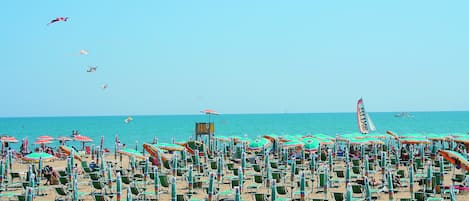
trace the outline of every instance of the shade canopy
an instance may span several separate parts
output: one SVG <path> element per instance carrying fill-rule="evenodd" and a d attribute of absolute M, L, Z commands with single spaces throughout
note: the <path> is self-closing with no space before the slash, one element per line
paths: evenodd
<path fill-rule="evenodd" d="M 26 155 L 22 158 L 24 161 L 38 163 L 41 158 L 42 158 L 43 161 L 50 161 L 56 158 L 52 155 L 44 152 L 36 152 L 34 153 L 33 153 Z"/>

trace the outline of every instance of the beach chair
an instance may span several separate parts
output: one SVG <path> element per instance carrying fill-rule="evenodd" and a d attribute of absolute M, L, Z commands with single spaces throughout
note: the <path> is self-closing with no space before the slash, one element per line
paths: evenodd
<path fill-rule="evenodd" d="M 268 201 L 266 194 L 262 193 L 258 193 L 254 194 L 255 201 Z"/>
<path fill-rule="evenodd" d="M 455 174 L 455 175 L 451 180 L 454 182 L 463 182 L 465 178 L 465 175 L 463 174 Z"/>
<path fill-rule="evenodd" d="M 277 183 L 281 182 L 282 175 L 281 177 L 281 172 L 272 172 L 272 179 L 275 179 Z"/>
<path fill-rule="evenodd" d="M 26 195 L 17 195 L 17 197 L 18 201 L 26 201 Z"/>
<path fill-rule="evenodd" d="M 65 185 L 69 184 L 69 180 L 68 177 L 59 177 L 59 180 L 60 184 Z"/>
<path fill-rule="evenodd" d="M 253 166 L 252 166 L 254 171 L 258 173 L 262 172 L 261 171 L 261 166 L 258 164 L 253 164 Z"/>
<path fill-rule="evenodd" d="M 12 184 L 16 178 L 19 178 L 17 179 L 22 180 L 21 176 L 19 172 L 10 172 L 11 180 L 10 180 Z"/>
<path fill-rule="evenodd" d="M 333 192 L 333 196 L 335 201 L 344 201 L 344 197 L 345 198 L 343 193 L 337 192 Z"/>
<path fill-rule="evenodd" d="M 71 199 L 71 194 L 66 190 L 64 186 L 58 186 L 54 188 L 56 193 L 55 201 L 56 200 L 67 200 Z"/>
<path fill-rule="evenodd" d="M 353 194 L 360 194 L 360 196 L 358 197 L 355 198 L 363 198 L 364 196 L 364 191 L 362 190 L 362 186 L 360 185 L 353 184 L 352 186 L 352 190 Z"/>
<path fill-rule="evenodd" d="M 288 188 L 284 185 L 280 185 L 276 186 L 277 193 L 280 195 L 287 195 L 288 191 Z"/>
<path fill-rule="evenodd" d="M 170 184 L 169 183 L 169 179 L 167 175 L 159 175 L 159 178 L 161 186 L 166 187 L 164 188 L 169 188 Z"/>
<path fill-rule="evenodd" d="M 93 194 L 92 196 L 94 201 L 109 201 L 112 199 L 110 199 L 106 196 L 102 194 Z"/>
<path fill-rule="evenodd" d="M 261 175 L 254 175 L 254 182 L 250 184 L 246 187 L 248 193 L 253 193 L 257 192 L 258 189 L 262 186 L 263 182 L 263 176 Z"/>
<path fill-rule="evenodd" d="M 105 184 L 102 182 L 97 180 L 93 180 L 92 183 L 92 187 L 93 185 L 94 190 L 99 190 L 101 194 L 103 193 L 105 188 Z"/>
<path fill-rule="evenodd" d="M 425 193 L 423 192 L 414 192 L 414 197 L 415 199 L 413 200 L 418 201 L 425 201 L 426 197 Z"/>

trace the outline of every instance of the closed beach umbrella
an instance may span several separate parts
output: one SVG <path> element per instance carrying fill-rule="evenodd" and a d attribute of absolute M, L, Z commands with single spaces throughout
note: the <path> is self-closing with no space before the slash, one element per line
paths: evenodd
<path fill-rule="evenodd" d="M 171 201 L 177 201 L 177 193 L 176 182 L 176 178 L 174 177 L 172 177 L 171 190 Z"/>
<path fill-rule="evenodd" d="M 42 173 L 43 165 L 43 161 L 41 157 L 40 156 L 38 166 L 38 170 L 37 175 L 38 173 L 37 177 L 38 175 L 38 181 L 41 181 Z"/>
<path fill-rule="evenodd" d="M 130 185 L 128 186 L 127 186 L 126 201 L 132 201 L 132 197 Z"/>
<path fill-rule="evenodd" d="M 71 181 L 72 173 L 72 169 L 73 169 L 70 162 L 70 158 L 68 156 L 67 161 L 67 163 L 66 172 L 68 176 L 69 181 Z"/>
<path fill-rule="evenodd" d="M 283 152 L 283 157 L 282 158 L 284 163 L 286 163 L 288 160 L 288 152 L 286 148 L 283 148 L 282 154 Z"/>
<path fill-rule="evenodd" d="M 243 150 L 241 160 L 241 166 L 242 172 L 243 174 L 246 168 L 246 154 Z"/>
<path fill-rule="evenodd" d="M 148 158 L 145 158 L 144 171 L 143 169 L 144 177 L 144 182 L 146 185 L 147 177 L 148 179 L 149 169 L 149 163 Z M 177 166 L 177 163 L 176 164 Z"/>
<path fill-rule="evenodd" d="M 34 197 L 33 189 L 31 187 L 27 187 L 26 190 L 26 201 L 33 201 L 33 197 Z"/>
<path fill-rule="evenodd" d="M 424 162 L 425 161 L 425 157 L 424 144 L 420 144 L 419 148 L 420 146 L 420 153 L 421 161 Z"/>
<path fill-rule="evenodd" d="M 187 155 L 187 153 L 185 149 L 182 151 L 181 152 L 181 156 L 182 164 L 180 164 L 184 167 L 186 167 Z"/>
<path fill-rule="evenodd" d="M 243 174 L 242 169 L 240 166 L 238 170 L 239 187 L 240 189 L 238 190 L 242 191 L 243 187 L 243 182 L 244 184 L 243 178 Z"/>
<path fill-rule="evenodd" d="M 450 187 L 450 201 L 456 201 L 456 197 L 454 189 L 454 187 L 452 184 Z"/>
<path fill-rule="evenodd" d="M 365 148 L 364 144 L 360 144 L 360 149 L 361 153 L 360 157 L 363 161 L 365 158 L 364 159 L 365 156 Z"/>
<path fill-rule="evenodd" d="M 193 188 L 193 166 L 191 165 L 189 166 L 188 175 L 188 186 L 189 192 L 192 192 Z"/>
<path fill-rule="evenodd" d="M 194 163 L 196 170 L 200 170 L 199 167 L 200 160 L 199 159 L 199 151 L 197 150 L 195 150 L 195 159 Z"/>
<path fill-rule="evenodd" d="M 411 199 L 414 199 L 414 170 L 412 165 L 410 165 L 409 168 L 409 186 L 411 195 Z"/>
<path fill-rule="evenodd" d="M 112 189 L 112 175 L 111 164 L 108 164 L 107 167 L 107 176 L 108 182 L 107 182 L 109 189 Z"/>
<path fill-rule="evenodd" d="M 365 176 L 364 178 L 365 188 L 365 201 L 371 201 L 372 196 L 371 195 L 371 191 L 368 180 L 368 177 Z"/>
<path fill-rule="evenodd" d="M 270 166 L 267 166 L 266 171 L 266 186 L 267 188 L 270 187 L 270 183 L 272 179 L 271 168 Z"/>
<path fill-rule="evenodd" d="M 345 175 L 346 173 L 345 178 L 345 184 L 346 186 L 350 183 L 351 179 L 351 171 L 350 164 L 348 163 L 346 163 L 346 170 Z"/>
<path fill-rule="evenodd" d="M 395 151 L 396 151 L 395 154 L 395 159 L 396 163 L 395 166 L 397 170 L 399 168 L 400 160 L 400 149 L 396 148 Z"/>
<path fill-rule="evenodd" d="M 177 170 L 178 166 L 177 161 L 177 157 L 175 153 L 173 156 L 172 171 L 173 177 L 176 177 L 177 175 Z"/>
<path fill-rule="evenodd" d="M 213 194 L 214 188 L 214 175 L 215 174 L 211 173 L 209 179 L 208 195 L 208 201 L 212 201 Z"/>
<path fill-rule="evenodd" d="M 74 179 L 73 184 L 73 190 L 72 197 L 73 201 L 77 201 L 79 200 L 78 189 L 78 184 L 77 179 Z"/>
<path fill-rule="evenodd" d="M 276 201 L 276 180 L 274 179 L 272 179 L 271 184 L 272 182 L 271 189 L 271 201 Z"/>
<path fill-rule="evenodd" d="M 135 160 L 134 156 L 131 156 L 129 161 L 131 169 L 132 174 L 136 173 L 135 172 L 136 163 Z"/>
<path fill-rule="evenodd" d="M 292 184 L 294 182 L 294 178 L 296 170 L 296 161 L 295 157 L 292 158 L 291 167 L 291 180 Z"/>
<path fill-rule="evenodd" d="M 352 191 L 352 187 L 350 183 L 348 183 L 346 189 L 346 201 L 350 201 L 354 200 L 352 198 L 353 193 Z"/>
<path fill-rule="evenodd" d="M 305 200 L 305 176 L 304 172 L 301 173 L 300 182 L 300 200 L 303 201 Z"/>
<path fill-rule="evenodd" d="M 154 193 L 157 199 L 159 199 L 159 182 L 160 182 L 159 178 L 159 174 L 158 167 L 155 167 L 154 170 Z"/>
<path fill-rule="evenodd" d="M 266 153 L 264 155 L 264 168 L 268 168 L 266 167 L 270 166 L 270 160 L 269 155 L 270 154 Z"/>
<path fill-rule="evenodd" d="M 116 180 L 116 197 L 117 201 L 121 201 L 122 191 L 122 182 L 120 173 L 117 173 Z"/>
<path fill-rule="evenodd" d="M 443 158 L 441 155 L 439 158 L 440 169 L 439 174 L 440 172 L 440 181 L 439 185 L 442 185 L 444 180 L 444 163 Z"/>
<path fill-rule="evenodd" d="M 315 170 L 316 163 L 314 154 L 312 153 L 311 152 L 310 157 L 309 168 L 312 174 L 314 174 Z"/>
<path fill-rule="evenodd" d="M 388 184 L 388 188 L 389 200 L 392 201 L 394 200 L 394 193 L 393 186 L 392 173 L 389 168 L 387 171 L 387 175 L 388 179 L 387 180 Z"/>
<path fill-rule="evenodd" d="M 329 180 L 329 171 L 328 167 L 325 167 L 324 176 L 324 194 L 325 198 L 323 199 L 327 200 L 328 196 L 328 192 Z"/>
<path fill-rule="evenodd" d="M 241 195 L 240 188 L 239 187 L 235 187 L 235 201 L 241 201 Z"/>
<path fill-rule="evenodd" d="M 73 150 L 70 154 L 70 156 L 69 156 L 72 169 L 73 169 L 75 163 L 74 160 L 74 153 Z"/>
<path fill-rule="evenodd" d="M 365 155 L 364 166 L 364 170 L 365 168 L 364 173 L 367 178 L 369 175 L 369 166 L 368 155 Z"/>
<path fill-rule="evenodd" d="M 332 169 L 333 165 L 333 158 L 331 150 L 329 149 L 328 153 L 328 157 L 329 169 Z"/>
<path fill-rule="evenodd" d="M 386 167 L 386 152 L 381 152 L 381 159 L 380 163 L 382 170 L 382 174 L 384 175 Z"/>
<path fill-rule="evenodd" d="M 0 160 L 0 188 L 4 187 L 3 186 L 4 176 L 5 178 L 4 174 L 5 176 L 4 171 L 4 161 L 2 160 Z"/>
<path fill-rule="evenodd" d="M 95 147 L 93 144 L 91 147 L 91 160 L 95 160 Z"/>
<path fill-rule="evenodd" d="M 104 157 L 102 157 L 102 153 L 98 154 L 100 155 L 100 164 L 101 162 L 100 166 L 100 170 L 103 177 L 105 177 L 106 167 L 106 163 L 104 159 Z"/>
<path fill-rule="evenodd" d="M 9 168 L 12 169 L 13 159 L 13 153 L 14 152 L 10 151 L 8 153 L 8 160 Z M 39 158 L 41 157 L 43 156 L 39 156 Z"/>
<path fill-rule="evenodd" d="M 426 189 L 431 189 L 432 185 L 433 170 L 431 161 L 430 160 L 427 164 L 427 168 L 426 183 Z"/>
<path fill-rule="evenodd" d="M 220 182 L 221 182 L 223 175 L 223 167 L 222 167 L 223 165 L 222 160 L 223 156 L 222 156 L 218 158 L 217 163 L 218 163 L 217 166 L 217 181 Z"/>

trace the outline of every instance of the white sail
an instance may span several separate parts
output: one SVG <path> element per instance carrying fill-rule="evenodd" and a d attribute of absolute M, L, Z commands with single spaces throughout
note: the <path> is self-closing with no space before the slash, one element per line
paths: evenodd
<path fill-rule="evenodd" d="M 367 118 L 370 132 L 371 131 L 375 131 L 376 129 L 371 119 L 371 118 L 368 113 L 366 114 Z"/>

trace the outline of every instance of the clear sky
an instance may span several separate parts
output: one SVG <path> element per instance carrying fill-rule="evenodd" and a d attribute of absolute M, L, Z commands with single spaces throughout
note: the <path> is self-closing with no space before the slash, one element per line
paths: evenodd
<path fill-rule="evenodd" d="M 12 0 L 2 2 L 0 8 L 0 55 L 1 60 L 0 87 L 0 116 L 124 115 L 147 114 L 194 114 L 209 107 L 223 113 L 352 112 L 358 99 L 363 96 L 368 111 L 418 111 L 469 110 L 469 2 L 461 0 L 449 1 L 433 0 L 417 1 L 310 1 L 239 0 L 159 1 L 95 1 L 29 1 Z M 54 17 L 70 17 L 69 21 L 46 25 Z M 89 65 L 98 66 L 97 73 L 86 73 Z M 89 50 L 89 55 L 78 55 L 81 49 Z M 108 84 L 108 89 L 102 90 L 102 84 Z"/>

